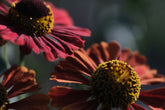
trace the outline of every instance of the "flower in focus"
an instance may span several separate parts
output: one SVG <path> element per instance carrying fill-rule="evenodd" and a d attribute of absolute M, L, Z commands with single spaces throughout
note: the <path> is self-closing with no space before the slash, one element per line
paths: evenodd
<path fill-rule="evenodd" d="M 29 70 L 25 67 L 12 66 L 12 67 L 5 72 L 0 76 L 1 81 L 2 80 L 0 84 L 0 110 L 16 109 L 17 110 L 49 110 L 48 103 L 49 103 L 49 99 L 47 95 L 41 94 L 35 94 L 19 100 L 14 102 L 10 102 L 10 99 L 16 96 L 18 96 L 22 94 L 35 92 L 39 90 L 40 89 L 38 84 L 36 82 L 35 77 L 35 73 L 33 70 Z"/>
<path fill-rule="evenodd" d="M 79 36 L 90 36 L 90 32 L 88 29 L 84 28 L 80 28 L 73 25 L 73 22 L 71 18 L 68 14 L 64 9 L 55 8 L 52 3 L 46 2 L 42 1 L 44 0 L 4 0 L 10 5 L 9 7 L 4 3 L 0 0 L 0 36 L 3 40 L 10 41 L 15 44 L 20 46 L 20 49 L 23 54 L 28 54 L 32 51 L 34 51 L 37 55 L 38 53 L 43 52 L 46 59 L 50 61 L 54 61 L 55 60 L 59 57 L 64 58 L 69 55 L 73 54 L 73 50 L 77 50 L 79 48 L 84 46 L 84 40 Z"/>
<path fill-rule="evenodd" d="M 120 45 L 115 41 L 108 44 L 102 41 L 101 44 L 95 44 L 85 51 L 84 49 L 80 49 L 80 51 L 76 51 L 73 56 L 68 57 L 64 60 L 60 61 L 56 67 L 55 66 L 55 71 L 52 75 L 52 79 L 58 82 L 67 83 L 72 83 L 78 85 L 79 89 L 63 86 L 55 86 L 51 88 L 48 94 L 52 100 L 51 105 L 62 110 L 96 110 L 99 108 L 102 110 L 109 110 L 112 108 L 118 108 L 130 110 L 132 109 L 139 110 L 144 110 L 144 108 L 135 103 L 138 99 L 153 109 L 157 108 L 161 109 L 165 108 L 165 88 L 160 88 L 152 90 L 144 91 L 141 90 L 141 85 L 149 85 L 163 83 L 165 80 L 163 75 L 157 74 L 156 70 L 150 68 L 146 64 L 146 58 L 137 52 L 132 52 L 127 48 L 120 50 Z"/>

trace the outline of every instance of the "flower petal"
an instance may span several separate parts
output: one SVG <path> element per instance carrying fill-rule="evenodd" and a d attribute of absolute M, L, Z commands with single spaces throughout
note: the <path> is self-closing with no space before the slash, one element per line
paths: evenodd
<path fill-rule="evenodd" d="M 89 80 L 85 77 L 83 75 L 84 72 L 80 70 L 75 68 L 71 65 L 68 65 L 68 64 L 64 62 L 62 65 L 64 66 L 68 66 L 64 68 L 60 65 L 56 66 L 55 68 L 55 72 L 53 74 L 57 80 L 58 81 L 60 79 L 68 80 L 69 81 L 73 81 L 80 82 L 82 84 L 89 84 Z M 63 61 L 59 62 L 62 63 L 62 62 Z"/>
<path fill-rule="evenodd" d="M 148 71 L 144 72 L 140 75 L 141 84 L 146 85 L 156 84 L 160 84 L 165 82 L 165 77 L 162 75 L 161 74 L 157 74 L 157 70 L 155 69 L 149 69 L 148 67 Z M 134 68 L 138 67 L 140 66 L 137 66 Z M 147 71 L 147 68 L 146 69 Z"/>
<path fill-rule="evenodd" d="M 142 77 L 150 70 L 149 66 L 148 66 L 144 64 L 143 65 L 139 65 L 134 67 L 134 69 L 138 74 L 141 80 L 142 80 Z"/>
<path fill-rule="evenodd" d="M 35 76 L 35 72 L 33 70 L 29 70 L 25 67 L 12 66 L 10 69 L 5 72 L 2 76 L 4 76 L 2 80 L 2 84 L 6 89 L 10 89 L 8 88 L 12 87 L 8 92 L 8 98 L 13 97 L 17 95 L 25 93 L 30 92 L 38 91 L 40 89 L 38 84 L 36 83 Z"/>
<path fill-rule="evenodd" d="M 9 90 L 8 94 L 8 98 L 9 98 L 20 95 L 21 94 L 35 92 L 39 90 L 40 90 L 39 85 L 32 80 L 28 79 L 30 80 L 21 81 L 17 83 L 14 85 L 13 84 L 14 88 L 13 86 L 11 90 Z"/>
<path fill-rule="evenodd" d="M 49 110 L 50 108 L 48 107 L 49 101 L 49 97 L 47 95 L 41 94 L 34 94 L 36 95 L 32 95 L 21 100 L 10 104 L 7 106 L 10 108 L 18 110 Z"/>
<path fill-rule="evenodd" d="M 131 54 L 131 50 L 128 48 L 124 48 L 123 51 L 122 49 L 119 57 L 119 60 L 122 61 L 127 62 L 127 60 Z"/>
<path fill-rule="evenodd" d="M 135 51 L 129 58 L 127 62 L 129 65 L 133 66 L 133 67 L 138 65 L 145 64 L 146 63 L 146 59 L 145 56 L 141 55 L 140 55 L 138 51 Z"/>
<path fill-rule="evenodd" d="M 91 101 L 82 101 L 81 103 L 81 101 L 71 104 L 60 109 L 61 110 L 97 110 L 98 105 L 97 101 L 93 100 Z"/>
<path fill-rule="evenodd" d="M 0 11 L 5 12 L 3 13 L 8 13 L 8 8 L 9 10 L 8 6 L 3 3 L 2 2 L 1 0 L 0 3 Z"/>
<path fill-rule="evenodd" d="M 56 57 L 55 58 L 59 57 L 62 58 L 66 58 L 67 55 L 68 57 L 68 55 L 65 50 L 64 47 L 50 38 L 46 36 L 45 36 L 41 38 L 43 39 L 43 40 L 51 49 L 52 54 Z"/>
<path fill-rule="evenodd" d="M 57 80 L 63 81 L 62 80 L 62 79 L 65 80 L 72 81 L 76 81 L 80 83 L 82 82 L 82 84 L 89 84 L 89 80 L 85 77 L 83 76 L 85 75 L 89 77 L 90 77 L 93 72 L 96 68 L 96 64 L 95 66 L 93 61 L 92 63 L 92 59 L 91 59 L 81 52 L 77 51 L 73 54 L 76 56 L 70 56 L 68 57 L 64 60 L 59 62 L 59 63 L 55 68 L 55 72 L 53 74 Z"/>
<path fill-rule="evenodd" d="M 12 39 L 11 42 L 18 45 L 24 45 L 25 43 L 25 37 L 24 36 L 26 35 L 23 34 L 19 35 L 16 39 Z"/>
<path fill-rule="evenodd" d="M 66 33 L 75 34 L 76 35 L 89 37 L 91 35 L 91 31 L 90 30 L 86 28 L 82 28 L 74 26 L 69 26 L 61 25 L 57 25 L 53 27 L 55 28 L 52 30 L 55 30 L 57 32 Z"/>
<path fill-rule="evenodd" d="M 91 59 L 92 57 L 93 62 L 94 60 L 96 64 L 99 65 L 99 64 L 104 62 L 103 58 L 102 57 L 102 53 L 100 49 L 100 45 L 98 44 L 93 44 L 87 51 L 87 52 L 90 57 Z"/>
<path fill-rule="evenodd" d="M 0 31 L 0 33 L 1 37 L 5 40 L 12 40 L 17 38 L 18 36 L 18 34 L 14 32 L 13 32 L 8 28 L 2 31 Z M 11 36 L 12 36 L 12 37 L 11 38 Z"/>
<path fill-rule="evenodd" d="M 140 92 L 140 96 L 139 99 L 144 103 L 151 106 L 159 108 L 165 108 L 165 87 L 156 89 L 145 91 Z"/>
<path fill-rule="evenodd" d="M 110 55 L 110 60 L 114 60 L 117 59 L 120 53 L 120 46 L 118 42 L 114 41 L 110 43 L 108 47 L 108 51 Z"/>
<path fill-rule="evenodd" d="M 131 107 L 135 108 L 133 109 L 136 110 L 148 110 L 135 103 L 134 103 L 130 105 L 132 106 Z"/>
<path fill-rule="evenodd" d="M 69 104 L 76 103 L 78 101 L 84 101 L 90 96 L 90 92 L 85 90 L 80 90 L 72 89 L 68 87 L 59 86 L 55 86 L 51 88 L 48 94 L 52 100 L 51 105 L 55 107 L 60 108 Z"/>

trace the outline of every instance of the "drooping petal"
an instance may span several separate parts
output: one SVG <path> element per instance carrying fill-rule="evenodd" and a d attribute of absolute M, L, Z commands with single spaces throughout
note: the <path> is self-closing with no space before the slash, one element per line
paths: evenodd
<path fill-rule="evenodd" d="M 63 79 L 63 80 L 74 81 L 78 82 L 82 84 L 89 84 L 89 80 L 85 77 L 83 75 L 83 70 L 81 73 L 81 70 L 79 70 L 71 66 L 72 65 L 65 65 L 68 66 L 68 67 L 64 69 L 64 67 L 63 69 L 60 65 L 55 68 L 55 72 L 53 74 L 57 80 L 57 81 Z M 73 70 L 74 68 L 74 72 Z"/>
<path fill-rule="evenodd" d="M 131 107 L 135 110 L 148 110 L 135 103 L 134 103 L 130 105 L 132 106 Z"/>
<path fill-rule="evenodd" d="M 71 33 L 76 35 L 89 37 L 91 35 L 91 31 L 90 30 L 86 28 L 82 28 L 74 26 L 69 26 L 61 25 L 57 25 L 53 27 L 55 28 L 53 30 L 57 31 L 55 32 L 66 33 L 70 33 L 71 35 Z"/>
<path fill-rule="evenodd" d="M 144 103 L 151 106 L 159 108 L 165 108 L 165 88 L 163 88 L 165 87 L 156 89 L 145 91 L 140 92 L 140 96 L 139 99 Z"/>
<path fill-rule="evenodd" d="M 13 86 L 11 90 L 9 90 L 8 95 L 9 98 L 20 95 L 21 94 L 35 92 L 39 90 L 40 90 L 39 85 L 32 80 L 28 79 L 30 80 L 21 81 L 17 83 L 14 85 L 13 84 L 14 88 Z"/>
<path fill-rule="evenodd" d="M 93 100 L 91 101 L 81 101 L 71 104 L 60 109 L 61 110 L 97 110 L 98 105 L 97 101 Z"/>
<path fill-rule="evenodd" d="M 52 87 L 49 92 L 48 94 L 52 100 L 51 105 L 55 107 L 60 108 L 67 105 L 74 103 L 76 103 L 78 101 L 84 101 L 90 96 L 90 92 L 85 90 L 80 90 L 72 89 L 68 87 L 58 86 L 54 86 L 56 87 Z"/>
<path fill-rule="evenodd" d="M 5 40 L 12 40 L 12 41 L 18 37 L 18 34 L 14 32 L 10 31 L 12 30 L 8 28 L 7 29 L 0 31 L 0 37 L 4 39 Z M 12 37 L 11 38 L 11 36 L 12 36 Z"/>
<path fill-rule="evenodd" d="M 32 95 L 21 100 L 10 104 L 7 106 L 10 108 L 18 110 L 49 110 L 50 108 L 48 107 L 49 101 L 49 97 L 47 95 L 41 94 L 34 94 L 36 95 Z"/>
<path fill-rule="evenodd" d="M 2 85 L 7 89 L 11 87 L 12 87 L 8 92 L 8 98 L 13 97 L 17 95 L 25 93 L 30 92 L 38 91 L 40 89 L 38 84 L 36 83 L 35 76 L 35 72 L 33 70 L 29 70 L 25 67 L 12 66 L 12 67 L 3 74 Z"/>
<path fill-rule="evenodd" d="M 43 41 L 45 41 L 45 42 L 51 49 L 53 55 L 54 53 L 54 57 L 56 54 L 57 57 L 64 58 L 67 56 L 68 56 L 68 55 L 65 50 L 63 46 L 61 45 L 59 45 L 61 44 L 53 40 L 47 36 L 43 36 L 45 37 L 42 37 Z"/>
<path fill-rule="evenodd" d="M 25 43 L 25 37 L 24 36 L 26 35 L 22 34 L 19 36 L 17 36 L 17 38 L 10 41 L 13 43 L 19 45 L 24 45 Z"/>

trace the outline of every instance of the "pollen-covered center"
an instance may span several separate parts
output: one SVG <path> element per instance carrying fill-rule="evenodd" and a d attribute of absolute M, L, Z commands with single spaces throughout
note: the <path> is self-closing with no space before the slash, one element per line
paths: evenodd
<path fill-rule="evenodd" d="M 5 87 L 4 89 L 4 85 L 3 87 L 1 83 L 0 86 L 0 110 L 4 110 L 5 106 L 6 105 L 8 100 L 7 97 L 7 93 Z"/>
<path fill-rule="evenodd" d="M 12 3 L 12 7 L 10 9 L 8 13 L 9 23 L 10 21 L 11 25 L 15 26 L 17 29 L 18 30 L 28 35 L 31 35 L 40 36 L 47 33 L 50 33 L 53 28 L 54 21 L 53 14 L 53 13 L 50 7 L 45 5 L 43 1 L 41 0 L 22 0 L 22 1 L 18 3 L 14 2 Z"/>
<path fill-rule="evenodd" d="M 95 71 L 92 75 L 90 80 L 91 90 L 93 96 L 98 102 L 103 104 L 103 106 L 109 106 L 113 108 L 124 108 L 135 102 L 139 96 L 140 90 L 140 86 L 141 86 L 139 77 L 138 75 L 130 65 L 128 65 L 124 62 L 117 60 L 113 60 L 111 61 L 105 62 L 99 65 Z"/>

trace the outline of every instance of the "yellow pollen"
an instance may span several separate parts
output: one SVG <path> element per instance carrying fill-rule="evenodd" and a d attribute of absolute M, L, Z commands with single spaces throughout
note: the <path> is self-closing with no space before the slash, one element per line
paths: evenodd
<path fill-rule="evenodd" d="M 0 110 L 6 110 L 4 109 L 6 104 L 8 103 L 7 94 L 6 90 L 4 86 L 3 87 L 1 83 L 0 86 Z"/>
<path fill-rule="evenodd" d="M 50 7 L 49 6 L 45 6 L 48 8 L 49 12 L 45 15 L 41 17 L 35 16 L 30 16 L 26 15 L 26 13 L 24 14 L 20 13 L 18 9 L 17 11 L 17 3 L 13 2 L 11 7 L 8 13 L 8 17 L 10 24 L 16 27 L 17 29 L 18 30 L 25 34 L 30 35 L 41 36 L 45 34 L 50 33 L 53 28 L 54 24 L 53 12 L 52 11 Z"/>
<path fill-rule="evenodd" d="M 109 106 L 113 108 L 119 108 L 123 109 L 127 107 L 131 104 L 135 102 L 139 96 L 140 90 L 140 86 L 141 86 L 139 77 L 138 75 L 130 65 L 127 65 L 127 63 L 117 60 L 113 60 L 111 61 L 105 62 L 99 65 L 95 71 L 92 75 L 90 80 L 91 90 L 92 95 L 93 93 L 93 98 L 94 98 L 100 103 L 104 105 L 102 106 Z"/>

